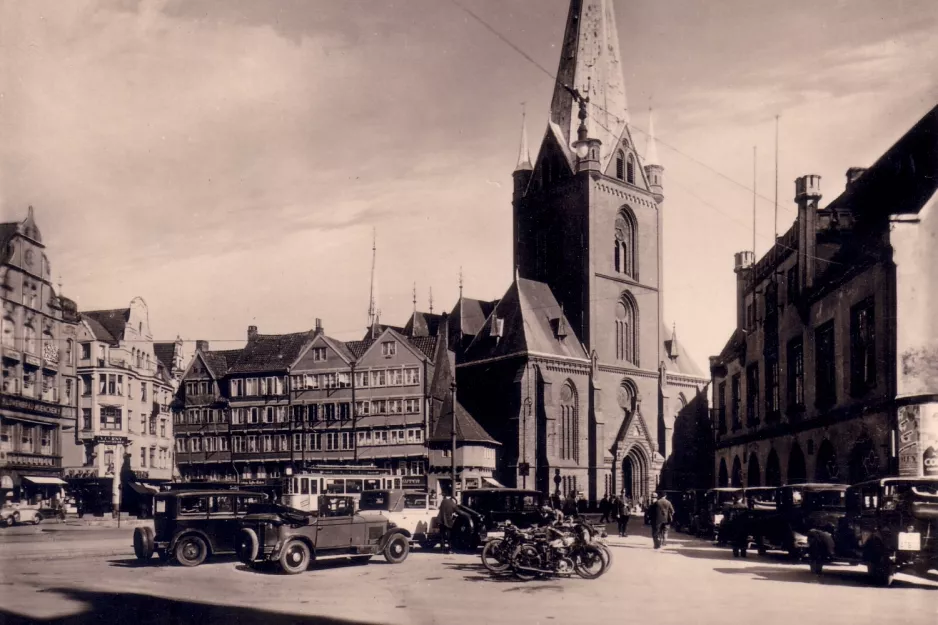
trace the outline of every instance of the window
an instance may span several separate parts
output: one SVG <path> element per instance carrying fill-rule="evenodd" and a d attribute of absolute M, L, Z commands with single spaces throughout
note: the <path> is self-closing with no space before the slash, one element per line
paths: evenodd
<path fill-rule="evenodd" d="M 820 407 L 828 407 L 836 403 L 836 373 L 834 335 L 834 327 L 833 320 L 819 326 L 815 331 L 815 353 L 816 404 Z"/>
<path fill-rule="evenodd" d="M 370 414 L 371 402 L 369 401 L 357 401 L 356 404 L 356 413 L 358 416 L 362 416 Z"/>
<path fill-rule="evenodd" d="M 620 180 L 624 180 L 624 155 L 622 151 L 618 151 L 616 155 L 616 178 Z"/>
<path fill-rule="evenodd" d="M 100 411 L 101 429 L 108 430 L 122 430 L 122 409 L 118 407 L 101 406 Z"/>
<path fill-rule="evenodd" d="M 388 381 L 389 385 L 394 386 L 399 386 L 403 385 L 403 370 L 399 369 L 393 369 L 388 371 Z"/>
<path fill-rule="evenodd" d="M 416 414 L 420 412 L 420 399 L 405 399 L 404 402 L 404 412 L 408 414 Z"/>
<path fill-rule="evenodd" d="M 91 342 L 84 342 L 80 344 L 80 356 L 81 360 L 87 360 L 91 358 Z"/>
<path fill-rule="evenodd" d="M 361 388 L 369 386 L 369 372 L 365 371 L 366 372 L 355 372 L 355 386 Z"/>
<path fill-rule="evenodd" d="M 247 446 L 248 452 L 257 452 L 258 450 L 257 440 L 257 436 L 247 436 Z"/>
<path fill-rule="evenodd" d="M 143 434 L 146 432 L 147 422 L 147 416 L 145 412 L 140 412 L 140 433 Z M 128 418 L 130 421 L 131 417 L 132 411 L 128 411 Z"/>
<path fill-rule="evenodd" d="M 40 452 L 43 454 L 48 455 L 52 453 L 52 435 L 54 428 L 40 427 Z"/>
<path fill-rule="evenodd" d="M 747 419 L 747 426 L 752 427 L 759 423 L 759 415 L 758 411 L 759 397 L 759 368 L 758 363 L 753 363 L 747 367 L 746 373 L 747 399 L 746 405 Z"/>
<path fill-rule="evenodd" d="M 244 380 L 245 384 L 244 387 L 245 395 L 250 396 L 256 396 L 258 393 L 258 380 L 255 378 L 248 378 Z"/>
<path fill-rule="evenodd" d="M 250 424 L 256 424 L 260 422 L 260 410 L 256 407 L 252 407 L 250 410 Z"/>
<path fill-rule="evenodd" d="M 616 218 L 614 237 L 614 267 L 616 272 L 632 277 L 636 277 L 636 256 L 635 233 L 635 223 L 633 218 L 623 210 Z"/>
<path fill-rule="evenodd" d="M 140 467 L 145 468 L 147 465 L 147 452 L 146 448 L 141 448 L 140 452 Z"/>
<path fill-rule="evenodd" d="M 25 333 L 24 351 L 29 353 L 38 355 L 37 346 L 37 337 L 36 330 L 28 324 L 24 329 Z"/>
<path fill-rule="evenodd" d="M 141 400 L 145 402 L 146 400 L 147 402 L 147 383 L 145 382 L 141 382 Z"/>
<path fill-rule="evenodd" d="M 352 432 L 347 431 L 342 431 L 340 438 L 340 445 L 342 450 L 349 450 L 354 448 L 354 440 Z"/>
<path fill-rule="evenodd" d="M 379 370 L 377 371 L 371 371 L 371 387 L 381 387 L 386 386 L 386 370 Z"/>
<path fill-rule="evenodd" d="M 190 442 L 190 452 L 201 452 L 201 445 L 202 441 L 200 437 L 192 437 L 189 442 Z"/>
<path fill-rule="evenodd" d="M 767 421 L 776 419 L 779 413 L 780 408 L 779 385 L 779 367 L 777 355 L 766 359 L 765 399 L 766 417 Z"/>
<path fill-rule="evenodd" d="M 117 378 L 117 395 L 122 396 L 123 396 L 123 375 L 118 375 Z"/>
<path fill-rule="evenodd" d="M 876 379 L 874 299 L 870 298 L 851 308 L 851 353 L 850 357 L 851 373 L 851 392 L 855 395 L 861 395 L 875 386 Z"/>
<path fill-rule="evenodd" d="M 232 445 L 234 453 L 245 453 L 245 441 L 243 437 L 239 436 L 233 436 L 232 439 Z"/>
<path fill-rule="evenodd" d="M 70 365 L 73 364 L 74 341 L 71 339 L 66 339 L 65 358 L 65 362 Z"/>
<path fill-rule="evenodd" d="M 325 404 L 322 406 L 323 410 L 323 419 L 326 421 L 334 421 L 336 417 L 336 404 Z"/>
<path fill-rule="evenodd" d="M 351 377 L 350 373 L 346 372 L 339 372 L 338 375 L 338 388 L 351 388 Z"/>
<path fill-rule="evenodd" d="M 321 442 L 319 434 L 308 434 L 306 437 L 306 449 L 309 451 L 317 451 L 321 450 Z"/>
<path fill-rule="evenodd" d="M 221 452 L 225 452 L 229 451 L 228 443 L 228 439 L 224 437 L 219 437 L 215 440 L 217 440 L 217 450 Z"/>
<path fill-rule="evenodd" d="M 91 408 L 82 408 L 82 430 L 92 430 L 92 412 Z"/>
<path fill-rule="evenodd" d="M 229 391 L 231 397 L 238 397 L 244 395 L 244 387 L 243 380 L 239 379 L 234 379 L 229 382 Z"/>
<path fill-rule="evenodd" d="M 205 437 L 204 441 L 205 445 L 204 446 L 206 452 L 216 452 L 216 441 L 215 437 Z"/>
<path fill-rule="evenodd" d="M 560 398 L 560 457 L 565 460 L 572 460 L 579 463 L 579 430 L 577 393 L 571 382 L 567 382 L 561 387 Z"/>
<path fill-rule="evenodd" d="M 309 422 L 314 423 L 319 420 L 319 406 L 315 404 L 310 404 L 312 405 L 308 405 L 308 418 Z"/>
<path fill-rule="evenodd" d="M 787 399 L 789 408 L 799 408 L 804 406 L 804 374 L 803 341 L 801 337 L 798 337 L 789 341 L 787 348 L 787 359 L 788 395 Z"/>
<path fill-rule="evenodd" d="M 349 403 L 340 403 L 339 406 L 339 416 L 340 420 L 345 421 L 351 418 L 350 405 Z"/>
<path fill-rule="evenodd" d="M 725 434 L 727 431 L 726 414 L 726 382 L 721 382 L 718 388 L 718 430 L 720 434 Z"/>
<path fill-rule="evenodd" d="M 293 434 L 292 447 L 293 451 L 302 451 L 303 438 L 303 434 Z"/>
<path fill-rule="evenodd" d="M 398 399 L 393 399 L 387 401 L 387 410 L 389 414 L 401 414 L 403 410 L 403 404 L 402 400 Z"/>
<path fill-rule="evenodd" d="M 624 296 L 616 303 L 616 353 L 617 359 L 638 365 L 637 343 L 636 339 L 638 335 L 637 330 L 635 303 L 630 296 Z"/>
<path fill-rule="evenodd" d="M 741 379 L 740 374 L 737 374 L 732 377 L 731 384 L 731 390 L 732 394 L 731 401 L 731 406 L 732 428 L 734 431 L 740 429 L 742 426 L 740 416 L 741 390 Z"/>
<path fill-rule="evenodd" d="M 276 437 L 275 443 L 275 451 L 289 451 L 288 440 L 288 436 L 285 434 L 281 434 Z"/>
<path fill-rule="evenodd" d="M 167 423 L 165 419 L 161 419 L 160 422 L 160 437 L 165 438 L 167 434 Z"/>
<path fill-rule="evenodd" d="M 325 361 L 327 358 L 327 349 L 324 347 L 316 347 L 311 349 L 313 361 L 317 362 L 321 361 Z"/>
<path fill-rule="evenodd" d="M 337 387 L 338 383 L 337 373 L 327 373 L 321 375 L 321 384 L 322 388 L 331 389 Z"/>
<path fill-rule="evenodd" d="M 635 160 L 633 155 L 629 154 L 627 158 L 627 162 L 626 173 L 627 182 L 631 184 L 635 184 Z"/>
<path fill-rule="evenodd" d="M 404 385 L 418 385 L 420 382 L 420 370 L 417 368 L 408 368 L 404 370 Z"/>
<path fill-rule="evenodd" d="M 371 403 L 371 414 L 387 414 L 387 404 L 386 400 L 373 400 Z"/>
<path fill-rule="evenodd" d="M 0 449 L 7 450 L 12 449 L 11 426 L 5 423 L 0 423 Z"/>
<path fill-rule="evenodd" d="M 269 452 L 273 451 L 273 440 L 271 435 L 263 435 L 262 440 L 262 446 L 263 444 L 262 450 L 265 452 Z"/>
<path fill-rule="evenodd" d="M 387 341 L 382 343 L 382 352 L 383 356 L 388 358 L 396 355 L 396 345 L 397 345 L 395 341 Z"/>
<path fill-rule="evenodd" d="M 787 300 L 790 305 L 796 303 L 799 288 L 798 281 L 797 265 L 788 270 L 786 278 L 787 278 L 787 283 L 786 288 L 787 294 Z"/>

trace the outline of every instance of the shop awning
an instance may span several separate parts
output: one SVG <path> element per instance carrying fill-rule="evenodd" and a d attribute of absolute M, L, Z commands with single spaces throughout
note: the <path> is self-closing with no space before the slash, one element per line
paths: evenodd
<path fill-rule="evenodd" d="M 494 479 L 489 477 L 483 477 L 482 480 L 485 485 L 490 487 L 499 488 L 504 488 L 504 486 Z"/>
<path fill-rule="evenodd" d="M 129 482 L 129 486 L 137 493 L 143 495 L 152 495 L 158 493 L 159 489 L 145 484 L 134 482 Z"/>
<path fill-rule="evenodd" d="M 65 485 L 66 482 L 58 478 L 53 477 L 35 476 L 24 476 L 21 478 L 34 484 L 45 485 Z"/>

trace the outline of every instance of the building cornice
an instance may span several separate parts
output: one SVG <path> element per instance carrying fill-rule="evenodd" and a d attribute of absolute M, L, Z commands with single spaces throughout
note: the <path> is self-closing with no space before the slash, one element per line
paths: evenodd
<path fill-rule="evenodd" d="M 572 365 L 581 365 L 587 369 L 591 366 L 589 358 L 579 358 L 542 353 L 530 351 L 520 351 L 509 354 L 490 358 L 481 359 L 463 363 L 457 364 L 456 367 L 461 368 L 513 359 L 527 358 L 532 361 L 550 363 L 548 362 L 565 363 Z"/>
<path fill-rule="evenodd" d="M 615 276 L 599 272 L 596 272 L 594 276 L 606 279 L 626 285 L 643 289 L 654 292 L 658 292 L 658 288 L 641 283 L 631 279 L 619 276 Z"/>
<path fill-rule="evenodd" d="M 653 370 L 649 370 L 599 363 L 598 368 L 601 372 L 612 373 L 634 377 L 655 378 L 659 378 L 659 373 Z"/>

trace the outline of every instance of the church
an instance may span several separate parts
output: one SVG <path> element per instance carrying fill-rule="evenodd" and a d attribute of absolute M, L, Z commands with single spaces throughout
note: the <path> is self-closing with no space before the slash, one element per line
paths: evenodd
<path fill-rule="evenodd" d="M 513 175 L 513 254 L 515 279 L 500 300 L 487 302 L 461 297 L 449 316 L 450 342 L 455 353 L 458 400 L 501 445 L 497 479 L 507 486 L 535 488 L 544 492 L 581 493 L 592 502 L 607 494 L 623 494 L 640 501 L 656 490 L 711 486 L 712 433 L 705 390 L 710 377 L 680 348 L 675 327 L 668 329 L 662 320 L 664 178 L 651 127 L 643 155 L 637 150 L 631 130 L 613 4 L 606 0 L 571 0 L 548 122 L 535 158 L 531 158 L 523 125 L 519 159 Z"/>

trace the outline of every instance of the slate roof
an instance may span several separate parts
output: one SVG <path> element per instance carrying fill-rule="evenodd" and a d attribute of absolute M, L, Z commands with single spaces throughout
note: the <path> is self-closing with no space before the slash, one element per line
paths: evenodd
<path fill-rule="evenodd" d="M 233 364 L 229 364 L 229 373 L 247 373 L 273 371 L 284 371 L 292 365 L 305 345 L 312 340 L 314 333 L 310 331 L 279 335 L 257 335 L 250 338 L 247 344 Z"/>
<path fill-rule="evenodd" d="M 204 358 L 207 365 L 217 377 L 222 377 L 227 374 L 230 368 L 237 362 L 244 350 L 242 349 L 232 349 L 234 350 L 210 351 L 206 351 L 200 352 Z"/>
<path fill-rule="evenodd" d="M 121 309 L 86 311 L 80 313 L 82 318 L 89 321 L 89 324 L 96 339 L 116 344 L 122 339 L 130 313 L 130 308 L 123 308 Z"/>
<path fill-rule="evenodd" d="M 432 337 L 438 335 L 440 324 L 443 316 L 438 314 L 416 311 L 414 311 L 404 328 L 402 333 L 409 337 Z"/>
<path fill-rule="evenodd" d="M 457 399 L 456 406 L 456 437 L 458 442 L 468 442 L 485 443 L 495 445 L 501 444 L 490 436 L 485 430 L 466 410 Z M 444 401 L 439 418 L 434 429 L 429 438 L 429 442 L 433 443 L 450 442 L 453 423 L 452 396 L 448 396 Z"/>
<path fill-rule="evenodd" d="M 448 324 L 450 335 L 457 337 L 461 334 L 468 336 L 475 336 L 483 326 L 487 318 L 494 309 L 499 300 L 486 301 L 463 297 L 460 297 L 448 317 Z"/>
<path fill-rule="evenodd" d="M 154 342 L 153 345 L 154 353 L 158 361 L 168 370 L 172 370 L 173 366 L 175 351 L 175 342 Z"/>
<path fill-rule="evenodd" d="M 464 360 L 467 362 L 518 354 L 535 353 L 589 361 L 588 356 L 578 337 L 574 333 L 559 304 L 548 286 L 544 283 L 518 277 L 509 288 L 505 295 L 497 304 L 466 350 Z M 499 339 L 492 335 L 492 326 L 496 319 L 502 319 L 502 335 Z M 556 327 L 561 323 L 566 327 L 566 336 L 562 340 L 556 336 Z"/>

